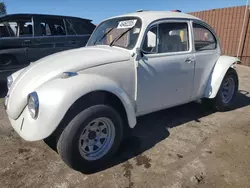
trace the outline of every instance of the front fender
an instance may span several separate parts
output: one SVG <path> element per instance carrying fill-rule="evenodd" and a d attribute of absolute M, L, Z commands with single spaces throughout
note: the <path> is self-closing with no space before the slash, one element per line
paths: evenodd
<path fill-rule="evenodd" d="M 100 90 L 109 92 L 115 95 L 120 99 L 123 104 L 126 111 L 127 116 L 129 125 L 131 128 L 135 126 L 136 122 L 135 108 L 134 104 L 124 90 L 115 82 L 105 77 L 89 74 L 82 74 L 66 79 L 57 79 L 45 84 L 36 90 L 37 94 L 38 94 L 40 106 L 39 111 L 39 117 L 44 123 L 49 119 L 49 124 L 47 128 L 51 130 L 47 134 L 52 133 L 56 128 L 59 124 L 70 107 L 75 101 L 84 95 L 94 91 Z"/>
<path fill-rule="evenodd" d="M 15 72 L 11 75 L 13 79 L 13 83 L 16 79 L 21 73 L 25 68 L 23 68 Z"/>
<path fill-rule="evenodd" d="M 225 56 L 220 56 L 215 65 L 210 75 L 210 77 L 208 81 L 204 96 L 206 98 L 212 98 L 216 97 L 217 93 L 219 89 L 223 79 L 226 73 L 230 67 L 233 67 L 233 65 L 240 61 L 239 59 L 235 57 Z"/>
<path fill-rule="evenodd" d="M 32 141 L 41 140 L 46 138 L 52 134 L 56 129 L 65 115 L 68 110 L 75 101 L 84 95 L 94 91 L 100 90 L 110 92 L 117 96 L 121 101 L 126 111 L 129 125 L 132 129 L 135 126 L 136 122 L 135 108 L 134 104 L 127 94 L 122 89 L 116 82 L 105 77 L 98 76 L 98 75 L 83 74 L 64 79 L 58 78 L 47 83 L 36 89 L 38 95 L 39 101 L 39 110 L 37 119 L 32 119 L 26 106 L 19 118 L 16 120 L 9 118 L 13 127 L 19 135 L 23 138 L 28 141 Z"/>

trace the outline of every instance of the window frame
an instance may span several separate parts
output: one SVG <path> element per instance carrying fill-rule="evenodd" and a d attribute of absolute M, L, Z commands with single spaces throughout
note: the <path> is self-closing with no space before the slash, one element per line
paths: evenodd
<path fill-rule="evenodd" d="M 157 20 L 149 24 L 145 31 L 143 35 L 142 41 L 140 45 L 140 48 L 144 54 L 145 53 L 147 55 L 167 56 L 168 55 L 177 55 L 188 54 L 192 52 L 193 50 L 193 45 L 194 47 L 192 36 L 192 28 L 191 23 L 189 19 L 163 19 L 161 20 Z M 185 51 L 174 52 L 170 52 L 158 53 L 159 49 L 158 50 L 159 46 L 157 45 L 157 52 L 153 53 L 150 53 L 143 51 L 143 45 L 145 40 L 146 40 L 146 36 L 148 32 L 152 27 L 157 26 L 157 44 L 160 44 L 159 43 L 159 24 L 163 24 L 164 23 L 186 23 L 188 27 L 188 36 L 189 50 Z"/>
<path fill-rule="evenodd" d="M 193 45 L 194 52 L 198 52 L 211 51 L 217 50 L 219 45 L 218 44 L 218 40 L 214 31 L 209 25 L 203 22 L 196 21 L 192 21 L 191 25 L 192 25 Z M 198 50 L 198 51 L 196 50 L 195 45 L 194 30 L 194 24 L 200 25 L 201 26 L 205 29 L 209 31 L 212 35 L 215 41 L 215 48 L 211 49 Z"/>

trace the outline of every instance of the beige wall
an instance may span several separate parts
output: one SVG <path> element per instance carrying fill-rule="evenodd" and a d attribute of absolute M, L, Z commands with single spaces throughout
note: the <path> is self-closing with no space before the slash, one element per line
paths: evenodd
<path fill-rule="evenodd" d="M 238 7 L 234 7 L 210 10 L 198 12 L 193 12 L 189 13 L 204 20 L 205 21 L 214 28 L 218 36 L 219 36 L 222 47 L 223 53 L 229 55 L 233 56 L 237 56 L 238 47 L 243 24 L 244 17 L 245 11 L 246 6 L 240 6 Z M 248 6 L 243 32 L 243 35 L 239 51 L 239 57 L 244 65 L 250 66 L 250 10 Z"/>

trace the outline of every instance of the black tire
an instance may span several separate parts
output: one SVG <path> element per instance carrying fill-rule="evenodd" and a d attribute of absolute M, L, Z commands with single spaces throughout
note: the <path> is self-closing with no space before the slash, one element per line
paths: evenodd
<path fill-rule="evenodd" d="M 120 116 L 112 107 L 105 105 L 95 105 L 85 109 L 76 115 L 69 123 L 63 131 L 58 140 L 57 145 L 57 150 L 63 161 L 70 167 L 77 170 L 87 173 L 93 172 L 97 170 L 106 164 L 116 152 L 119 146 L 123 136 L 123 127 L 122 120 Z M 80 155 L 79 142 L 80 136 L 87 125 L 93 120 L 101 117 L 105 117 L 111 120 L 114 125 L 115 129 L 115 136 L 113 144 L 108 152 L 101 158 L 93 161 L 87 160 Z"/>
<path fill-rule="evenodd" d="M 230 68 L 227 72 L 222 82 L 219 90 L 214 100 L 214 104 L 217 110 L 222 112 L 225 111 L 232 109 L 236 94 L 238 90 L 238 84 L 239 86 L 238 80 L 238 76 L 236 70 L 232 68 Z M 228 79 L 229 77 L 233 78 L 233 79 L 235 86 L 234 92 L 232 97 L 230 101 L 226 103 L 224 102 L 223 101 L 222 96 L 222 92 L 223 88 L 222 88 L 224 81 Z"/>

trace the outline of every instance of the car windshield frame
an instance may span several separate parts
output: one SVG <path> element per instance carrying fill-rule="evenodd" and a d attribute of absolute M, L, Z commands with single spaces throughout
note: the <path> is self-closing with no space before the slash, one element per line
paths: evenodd
<path fill-rule="evenodd" d="M 128 50 L 132 50 L 136 45 L 138 41 L 140 35 L 142 31 L 142 21 L 140 17 L 134 16 L 125 16 L 123 17 L 117 17 L 106 20 L 100 23 L 96 28 L 92 34 L 86 46 L 90 46 L 105 45 L 110 46 L 110 43 L 113 42 L 111 46 L 115 46 L 123 48 Z M 108 35 L 107 33 L 110 29 L 114 28 L 113 30 L 117 29 L 115 28 L 119 29 L 118 26 L 122 21 L 130 21 L 132 20 L 136 20 L 135 24 L 134 25 L 130 27 L 130 26 L 127 27 L 125 26 L 120 29 L 124 29 L 124 30 L 111 40 L 109 44 L 104 44 L 104 40 Z M 130 29 L 132 30 L 127 33 L 134 32 L 135 35 L 137 37 L 131 40 L 132 39 L 128 39 L 132 41 L 132 45 L 126 45 L 128 46 L 123 45 L 119 45 L 117 42 L 125 36 L 127 36 L 127 34 L 126 34 L 117 40 L 115 42 L 114 40 L 120 36 L 120 35 Z M 116 25 L 117 26 L 111 25 L 115 22 L 117 22 Z M 133 31 L 136 29 L 140 31 L 137 32 Z M 107 36 L 104 37 L 102 36 L 106 34 L 107 34 Z M 111 24 L 107 24 L 107 23 L 111 22 Z M 106 30 L 106 32 L 103 32 L 103 30 Z M 101 44 L 98 42 L 102 42 Z M 108 27 L 111 26 L 113 27 Z M 105 26 L 106 23 L 106 27 Z"/>

